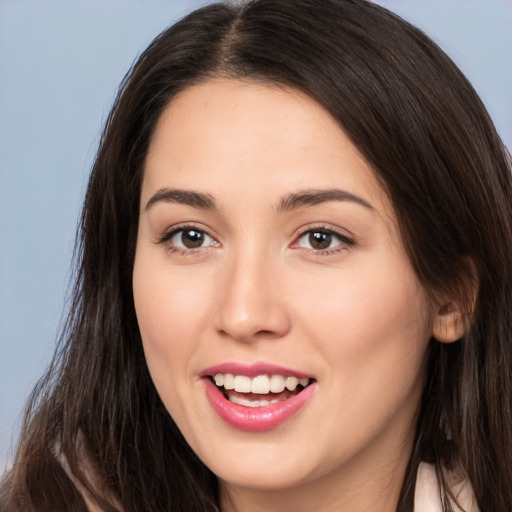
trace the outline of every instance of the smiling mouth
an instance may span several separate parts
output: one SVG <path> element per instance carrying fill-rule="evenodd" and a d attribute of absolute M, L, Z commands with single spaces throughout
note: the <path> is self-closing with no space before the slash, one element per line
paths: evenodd
<path fill-rule="evenodd" d="M 209 378 L 230 402 L 240 405 L 253 408 L 262 407 L 284 401 L 298 394 L 312 383 L 314 379 L 279 375 L 259 375 L 252 378 L 245 375 L 235 375 L 228 373 L 217 373 Z"/>

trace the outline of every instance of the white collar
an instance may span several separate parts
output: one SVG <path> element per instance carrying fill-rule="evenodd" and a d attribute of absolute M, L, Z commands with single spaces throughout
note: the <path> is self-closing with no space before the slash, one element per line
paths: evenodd
<path fill-rule="evenodd" d="M 423 462 L 421 462 L 418 468 L 415 491 L 414 502 L 414 512 L 443 512 L 443 510 L 440 486 L 434 465 Z M 450 483 L 450 488 L 453 494 L 464 508 L 458 508 L 448 496 L 448 499 L 454 511 L 459 512 L 480 512 L 470 483 L 467 479 L 456 478 L 453 474 L 447 473 L 447 479 Z"/>

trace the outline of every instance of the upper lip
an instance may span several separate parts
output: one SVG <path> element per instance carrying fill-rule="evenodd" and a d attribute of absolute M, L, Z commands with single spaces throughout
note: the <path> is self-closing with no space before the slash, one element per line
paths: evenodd
<path fill-rule="evenodd" d="M 226 362 L 214 365 L 213 365 L 203 370 L 200 375 L 202 377 L 209 377 L 218 374 L 225 374 L 242 375 L 250 377 L 255 377 L 261 375 L 271 375 L 294 376 L 300 378 L 311 378 L 313 377 L 309 374 L 282 366 L 263 362 L 252 363 L 234 362 Z"/>

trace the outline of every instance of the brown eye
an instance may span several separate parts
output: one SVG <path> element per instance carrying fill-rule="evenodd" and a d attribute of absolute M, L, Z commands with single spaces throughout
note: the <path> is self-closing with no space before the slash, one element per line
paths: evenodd
<path fill-rule="evenodd" d="M 350 238 L 327 228 L 318 227 L 303 232 L 294 243 L 293 246 L 311 251 L 313 253 L 318 253 L 318 255 L 327 254 L 322 251 L 334 252 L 345 249 L 354 245 L 354 241 Z"/>
<path fill-rule="evenodd" d="M 186 227 L 175 231 L 167 238 L 171 246 L 181 249 L 191 249 L 189 250 L 215 245 L 214 239 L 205 232 L 196 228 Z"/>
<path fill-rule="evenodd" d="M 202 232 L 195 230 L 183 230 L 181 236 L 181 242 L 183 246 L 190 249 L 199 247 L 203 244 L 204 240 L 204 235 Z"/>
<path fill-rule="evenodd" d="M 308 236 L 308 240 L 311 247 L 316 250 L 323 250 L 329 248 L 332 242 L 332 236 L 330 233 L 322 231 L 311 231 Z"/>

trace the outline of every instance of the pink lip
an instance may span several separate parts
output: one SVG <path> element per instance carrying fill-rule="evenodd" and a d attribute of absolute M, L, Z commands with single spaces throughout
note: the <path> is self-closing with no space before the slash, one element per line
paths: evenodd
<path fill-rule="evenodd" d="M 206 395 L 212 407 L 222 420 L 240 430 L 259 432 L 273 429 L 283 424 L 302 408 L 312 396 L 316 388 L 316 381 L 310 384 L 298 394 L 277 403 L 259 407 L 249 407 L 236 404 L 226 399 L 223 393 L 212 381 L 209 377 L 218 373 L 231 373 L 237 375 L 246 375 L 252 377 L 264 374 L 294 375 L 300 378 L 307 377 L 307 375 L 268 364 L 245 365 L 226 363 L 211 367 L 202 372 L 202 382 L 205 388 Z"/>
<path fill-rule="evenodd" d="M 280 366 L 267 363 L 260 363 L 250 364 L 242 363 L 228 362 L 209 367 L 201 372 L 201 377 L 213 376 L 219 373 L 224 374 L 229 373 L 235 375 L 244 375 L 252 378 L 261 375 L 272 375 L 295 376 L 299 378 L 310 378 L 311 376 L 304 373 Z"/>

